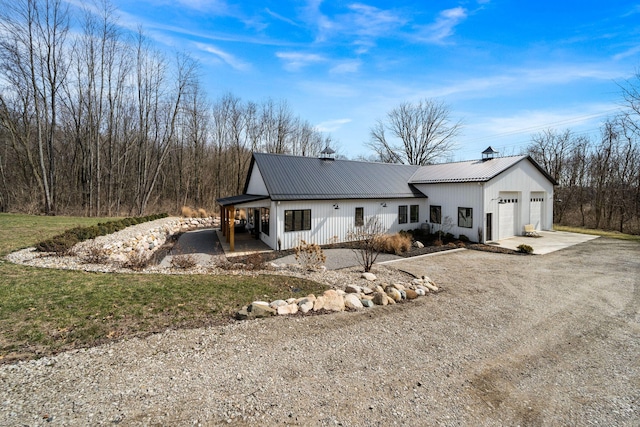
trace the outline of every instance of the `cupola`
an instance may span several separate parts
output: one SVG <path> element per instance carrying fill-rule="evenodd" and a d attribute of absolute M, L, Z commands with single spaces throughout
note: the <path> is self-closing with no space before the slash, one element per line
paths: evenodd
<path fill-rule="evenodd" d="M 490 146 L 489 147 L 485 149 L 482 153 L 482 161 L 485 161 L 490 160 L 496 157 L 498 157 L 499 152 L 495 150 Z"/>

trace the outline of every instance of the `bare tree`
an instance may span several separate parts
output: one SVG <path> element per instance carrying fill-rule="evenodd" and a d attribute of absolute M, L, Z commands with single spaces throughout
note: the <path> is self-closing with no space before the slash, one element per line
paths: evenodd
<path fill-rule="evenodd" d="M 69 26 L 68 7 L 60 0 L 39 1 L 35 0 L 19 0 L 11 1 L 1 0 L 0 6 L 0 69 L 5 81 L 10 84 L 22 104 L 20 110 L 28 114 L 22 118 L 29 120 L 35 131 L 35 148 L 22 136 L 15 136 L 24 143 L 24 147 L 35 152 L 38 167 L 33 170 L 43 197 L 44 209 L 47 214 L 55 214 L 56 178 L 55 151 L 60 88 L 66 76 L 66 42 Z M 7 105 L 6 94 L 2 94 L 2 104 Z"/>
<path fill-rule="evenodd" d="M 424 99 L 415 104 L 407 102 L 401 104 L 387 113 L 386 120 L 378 120 L 370 131 L 370 140 L 367 145 L 376 153 L 380 161 L 387 162 L 417 165 L 426 165 L 443 158 L 450 154 L 455 147 L 455 137 L 460 133 L 462 121 L 452 121 L 449 107 L 441 101 L 430 99 Z"/>
<path fill-rule="evenodd" d="M 369 272 L 376 260 L 380 252 L 380 241 L 384 234 L 384 227 L 378 216 L 373 216 L 367 219 L 363 226 L 355 227 L 347 233 L 346 240 L 353 242 L 355 246 L 353 250 L 358 262 L 363 268 L 365 272 Z"/>

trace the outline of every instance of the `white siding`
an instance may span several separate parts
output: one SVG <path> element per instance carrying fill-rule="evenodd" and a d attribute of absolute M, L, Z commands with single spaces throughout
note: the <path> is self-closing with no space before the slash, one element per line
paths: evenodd
<path fill-rule="evenodd" d="M 249 178 L 249 182 L 247 188 L 246 194 L 259 195 L 269 195 L 265 184 L 257 165 L 254 164 Z"/>
<path fill-rule="evenodd" d="M 551 230 L 553 226 L 553 204 L 545 202 L 553 200 L 553 185 L 529 160 L 523 160 L 491 180 L 484 185 L 484 201 L 486 213 L 493 213 L 493 230 L 501 230 L 499 222 L 499 206 L 498 201 L 503 193 L 518 193 L 518 207 L 515 220 L 516 235 L 522 234 L 524 225 L 530 223 L 530 200 L 533 193 L 535 197 L 543 197 L 545 201 L 540 221 L 540 230 Z"/>
<path fill-rule="evenodd" d="M 428 206 L 425 198 L 412 198 L 408 199 L 343 200 L 309 201 L 282 201 L 271 205 L 276 209 L 271 212 L 271 236 L 263 236 L 263 241 L 276 249 L 278 236 L 282 243 L 282 249 L 289 249 L 298 245 L 301 240 L 322 245 L 347 241 L 347 235 L 355 226 L 355 207 L 364 207 L 364 218 L 365 222 L 373 216 L 377 216 L 383 225 L 386 233 L 395 233 L 399 231 L 420 228 L 421 224 L 426 221 L 428 214 Z M 302 210 L 311 208 L 311 230 L 286 232 L 284 224 L 285 210 Z M 399 205 L 406 205 L 408 222 L 404 224 L 398 224 L 398 209 Z M 410 223 L 410 205 L 419 205 L 419 223 Z M 334 209 L 334 205 L 338 205 L 338 209 Z"/>
<path fill-rule="evenodd" d="M 484 211 L 482 205 L 482 192 L 483 188 L 480 183 L 445 183 L 441 184 L 417 184 L 415 187 L 428 196 L 428 200 L 426 210 L 424 214 L 425 221 L 429 221 L 429 205 L 441 206 L 442 223 L 447 217 L 454 223 L 450 230 L 442 230 L 451 233 L 457 237 L 461 234 L 473 241 L 478 241 L 478 230 L 483 228 Z M 472 208 L 473 219 L 471 228 L 463 227 L 458 227 L 458 208 Z M 442 224 L 431 224 L 433 232 L 441 230 Z"/>

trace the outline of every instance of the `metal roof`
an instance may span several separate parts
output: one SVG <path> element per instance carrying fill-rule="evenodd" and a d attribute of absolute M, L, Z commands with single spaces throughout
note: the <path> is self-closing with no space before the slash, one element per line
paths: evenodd
<path fill-rule="evenodd" d="M 490 180 L 521 161 L 528 160 L 548 179 L 553 183 L 556 184 L 555 180 L 530 157 L 525 155 L 486 159 L 439 164 L 424 166 L 418 169 L 409 180 L 408 183 L 417 184 L 448 183 L 465 182 L 485 182 Z"/>
<path fill-rule="evenodd" d="M 333 160 L 277 154 L 254 153 L 250 170 L 257 165 L 272 200 L 294 200 L 347 199 L 427 197 L 409 184 L 410 177 L 418 170 L 419 166 L 340 160 Z"/>
<path fill-rule="evenodd" d="M 268 199 L 270 196 L 262 195 L 258 195 L 242 194 L 244 195 L 231 196 L 233 197 L 220 198 L 216 200 L 219 205 L 223 206 L 227 206 L 245 203 L 261 200 Z"/>

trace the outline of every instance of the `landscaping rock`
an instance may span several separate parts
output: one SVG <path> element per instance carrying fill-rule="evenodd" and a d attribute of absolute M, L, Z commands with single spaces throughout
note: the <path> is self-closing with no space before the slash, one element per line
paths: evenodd
<path fill-rule="evenodd" d="M 373 300 L 372 300 L 375 305 L 386 305 L 388 304 L 387 295 L 383 292 L 374 292 L 373 296 Z"/>
<path fill-rule="evenodd" d="M 386 295 L 387 300 L 388 304 L 388 305 L 392 305 L 396 304 L 396 302 L 393 298 L 388 295 Z"/>
<path fill-rule="evenodd" d="M 271 308 L 276 309 L 280 306 L 288 304 L 287 303 L 287 302 L 283 300 L 274 300 L 276 301 L 272 301 L 269 305 Z"/>
<path fill-rule="evenodd" d="M 344 311 L 345 305 L 344 298 L 340 295 L 339 295 L 337 291 L 333 290 L 328 290 L 324 292 L 323 297 L 325 298 L 324 305 L 324 310 L 335 311 Z"/>
<path fill-rule="evenodd" d="M 345 307 L 353 309 L 359 309 L 364 307 L 363 304 L 356 294 L 350 293 L 351 294 L 347 294 L 344 298 L 344 303 Z"/>
<path fill-rule="evenodd" d="M 412 300 L 417 298 L 418 297 L 418 293 L 415 291 L 410 289 L 406 289 L 408 290 L 405 290 L 406 297 L 408 300 Z"/>
<path fill-rule="evenodd" d="M 361 277 L 369 281 L 374 281 L 378 278 L 375 275 L 375 274 L 368 272 L 364 272 L 366 273 L 362 273 Z"/>
<path fill-rule="evenodd" d="M 257 303 L 252 303 L 247 310 L 250 314 L 249 315 L 250 318 L 261 318 L 268 317 L 272 316 L 276 314 L 276 310 L 266 305 L 260 303 L 256 304 Z"/>
<path fill-rule="evenodd" d="M 426 282 L 425 280 L 424 286 L 430 290 L 433 291 L 438 291 L 438 287 L 432 282 Z"/>
<path fill-rule="evenodd" d="M 402 300 L 402 297 L 400 291 L 395 288 L 390 286 L 391 287 L 387 287 L 386 291 L 386 294 L 394 300 L 394 302 L 398 302 Z"/>
<path fill-rule="evenodd" d="M 361 305 L 362 303 L 363 307 L 365 307 L 369 308 L 374 306 L 375 305 L 373 301 L 368 299 L 362 299 L 361 301 Z"/>
<path fill-rule="evenodd" d="M 314 302 L 313 311 L 317 311 L 323 309 L 324 307 L 326 298 L 323 296 L 318 296 Z"/>
<path fill-rule="evenodd" d="M 238 311 L 235 315 L 236 320 L 244 320 L 248 319 L 250 315 L 247 309 L 249 308 L 246 306 L 243 307 L 243 308 Z"/>
<path fill-rule="evenodd" d="M 361 286 L 361 292 L 366 295 L 369 295 L 373 293 L 373 290 L 370 288 L 365 286 Z"/>
<path fill-rule="evenodd" d="M 280 315 L 287 315 L 296 314 L 298 311 L 298 305 L 296 304 L 286 304 L 288 305 L 279 306 L 277 309 L 277 314 Z"/>
<path fill-rule="evenodd" d="M 349 294 L 350 293 L 360 293 L 362 292 L 362 288 L 360 286 L 356 285 L 347 285 L 345 289 L 345 292 Z"/>
<path fill-rule="evenodd" d="M 414 248 L 418 248 L 419 249 L 424 248 L 424 244 L 419 241 L 414 241 L 412 245 Z"/>
<path fill-rule="evenodd" d="M 418 296 L 424 296 L 426 295 L 426 291 L 425 290 L 421 288 L 417 288 L 415 291 Z"/>
<path fill-rule="evenodd" d="M 314 306 L 314 301 L 312 301 L 306 298 L 305 298 L 298 302 L 298 306 L 301 312 L 306 314 L 308 312 L 312 310 Z"/>

